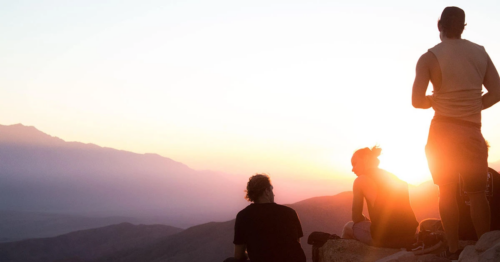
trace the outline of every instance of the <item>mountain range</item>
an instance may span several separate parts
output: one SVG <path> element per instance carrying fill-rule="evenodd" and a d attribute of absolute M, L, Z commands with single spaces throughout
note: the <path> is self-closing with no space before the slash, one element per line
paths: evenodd
<path fill-rule="evenodd" d="M 17 242 L 4 243 L 0 244 L 0 261 L 24 261 L 22 262 L 71 260 L 90 261 L 116 253 L 125 250 L 141 249 L 155 243 L 159 240 L 182 231 L 182 229 L 163 225 L 133 225 L 129 223 L 121 223 L 119 224 L 93 229 L 78 231 L 51 238 L 30 239 Z"/>
<path fill-rule="evenodd" d="M 158 226 L 132 225 L 127 223 L 71 233 L 55 237 L 42 239 L 32 239 L 9 243 L 0 243 L 0 261 L 23 262 L 61 261 L 72 262 L 133 262 L 137 261 L 146 262 L 163 262 L 202 261 L 213 262 L 222 261 L 233 254 L 233 247 L 232 240 L 234 232 L 234 220 L 223 222 L 212 222 L 194 226 L 184 230 L 166 226 Z M 296 211 L 301 221 L 304 234 L 301 242 L 307 257 L 311 260 L 311 246 L 307 244 L 307 237 L 314 231 L 333 233 L 340 235 L 344 224 L 350 220 L 352 197 L 352 192 L 344 192 L 333 196 L 316 197 L 288 205 Z M 418 219 L 438 217 L 437 206 L 437 189 L 430 182 L 416 187 L 410 188 L 412 203 L 415 213 Z"/>
<path fill-rule="evenodd" d="M 0 211 L 16 211 L 37 212 L 105 217 L 114 216 L 138 217 L 149 223 L 153 218 L 159 222 L 166 222 L 170 225 L 184 228 L 209 221 L 225 221 L 246 204 L 242 194 L 245 183 L 243 179 L 239 185 L 223 174 L 215 172 L 194 170 L 183 164 L 155 154 L 139 154 L 75 142 L 66 142 L 56 137 L 50 136 L 34 128 L 18 124 L 9 126 L 0 126 Z"/>
<path fill-rule="evenodd" d="M 60 214 L 40 212 L 12 211 L 0 211 L 0 242 L 9 242 L 32 238 L 40 238 L 60 235 L 66 233 L 74 231 L 111 225 L 120 223 L 125 221 L 136 224 L 142 222 L 141 220 L 136 218 L 115 216 L 107 217 L 91 217 L 78 215 Z"/>
<path fill-rule="evenodd" d="M 0 243 L 0 261 L 63 261 L 70 262 L 85 261 L 116 262 L 137 261 L 221 261 L 233 253 L 232 240 L 235 214 L 248 204 L 241 196 L 246 180 L 238 182 L 229 175 L 211 171 L 198 171 L 176 161 L 154 154 L 140 154 L 76 142 L 67 142 L 39 131 L 35 128 L 21 125 L 0 126 L 0 242 L 11 241 L 7 243 Z M 314 231 L 333 233 L 340 235 L 344 224 L 350 220 L 352 197 L 352 192 L 345 192 L 330 196 L 323 196 L 311 198 L 288 205 L 297 211 L 302 223 L 304 234 L 302 245 L 309 259 L 311 254 L 311 247 L 306 244 L 307 236 Z M 430 181 L 417 186 L 409 186 L 411 203 L 418 220 L 438 217 L 438 189 Z M 500 162 L 490 163 L 493 168 L 500 168 Z"/>

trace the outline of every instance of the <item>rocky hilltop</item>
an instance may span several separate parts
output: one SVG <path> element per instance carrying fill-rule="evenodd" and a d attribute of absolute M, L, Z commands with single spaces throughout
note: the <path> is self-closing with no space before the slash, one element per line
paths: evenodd
<path fill-rule="evenodd" d="M 319 249 L 319 261 L 322 262 L 450 262 L 451 260 L 436 256 L 444 247 L 428 254 L 416 255 L 413 253 L 404 250 L 372 247 L 355 240 L 341 239 L 337 240 L 330 240 Z M 463 250 L 457 262 L 491 262 L 500 261 L 500 231 L 492 231 L 483 235 L 477 243 L 473 243 L 464 241 L 460 243 Z"/>

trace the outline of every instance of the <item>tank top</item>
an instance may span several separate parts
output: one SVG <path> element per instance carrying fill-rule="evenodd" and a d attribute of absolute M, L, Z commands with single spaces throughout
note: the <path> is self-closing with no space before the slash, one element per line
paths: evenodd
<path fill-rule="evenodd" d="M 485 50 L 484 47 L 464 39 L 444 39 L 441 43 L 428 50 L 436 56 L 439 63 L 442 74 L 442 82 L 439 90 L 434 90 L 431 98 L 432 102 L 432 106 L 437 116 L 449 117 L 468 121 L 481 124 L 482 96 L 482 86 L 486 71 L 488 60 L 488 55 Z"/>

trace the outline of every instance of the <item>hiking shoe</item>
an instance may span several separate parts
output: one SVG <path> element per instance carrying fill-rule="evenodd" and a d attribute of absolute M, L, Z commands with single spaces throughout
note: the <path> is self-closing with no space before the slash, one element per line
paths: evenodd
<path fill-rule="evenodd" d="M 407 251 L 418 251 L 424 249 L 424 243 L 420 241 L 418 241 L 414 243 L 409 247 L 408 246 Z"/>
<path fill-rule="evenodd" d="M 435 251 L 442 247 L 443 243 L 444 242 L 440 241 L 431 246 L 428 246 L 421 242 L 419 244 L 418 242 L 412 246 L 412 249 L 408 251 L 410 251 L 417 255 L 427 254 Z"/>

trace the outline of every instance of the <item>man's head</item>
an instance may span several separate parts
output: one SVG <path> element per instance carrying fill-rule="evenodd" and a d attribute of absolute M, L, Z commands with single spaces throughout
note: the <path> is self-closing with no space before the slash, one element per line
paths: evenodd
<path fill-rule="evenodd" d="M 266 174 L 257 174 L 249 178 L 247 185 L 246 193 L 245 197 L 248 201 L 258 203 L 263 202 L 267 202 L 274 203 L 274 198 L 273 187 L 270 180 L 269 176 Z"/>
<path fill-rule="evenodd" d="M 378 167 L 380 162 L 378 158 L 380 156 L 382 148 L 375 146 L 370 149 L 368 147 L 357 150 L 353 155 L 351 159 L 351 163 L 353 167 L 352 170 L 357 176 L 364 175 L 369 175 L 370 171 Z"/>
<path fill-rule="evenodd" d="M 440 20 L 438 22 L 438 27 L 440 34 L 441 40 L 443 37 L 450 38 L 456 38 L 460 39 L 463 31 L 466 25 L 465 22 L 465 12 L 461 9 L 457 7 L 446 7 L 442 12 Z"/>

